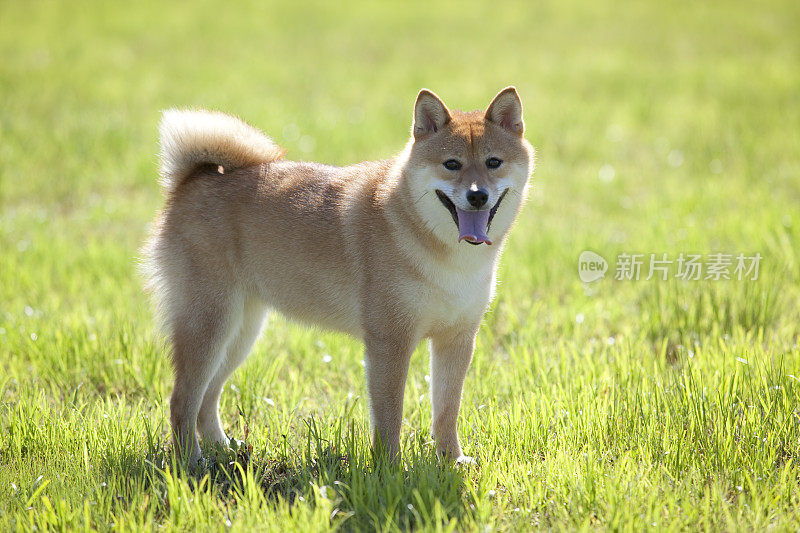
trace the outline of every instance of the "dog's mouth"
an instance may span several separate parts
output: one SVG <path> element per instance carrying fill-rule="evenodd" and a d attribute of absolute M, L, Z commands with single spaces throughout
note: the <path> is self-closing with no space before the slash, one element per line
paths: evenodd
<path fill-rule="evenodd" d="M 471 244 L 476 245 L 483 243 L 491 246 L 492 243 L 487 234 L 489 230 L 491 223 L 498 209 L 508 190 L 504 190 L 493 207 L 487 210 L 463 210 L 457 207 L 443 191 L 436 189 L 435 191 L 437 196 L 441 202 L 449 211 L 459 231 L 459 242 L 465 240 Z"/>

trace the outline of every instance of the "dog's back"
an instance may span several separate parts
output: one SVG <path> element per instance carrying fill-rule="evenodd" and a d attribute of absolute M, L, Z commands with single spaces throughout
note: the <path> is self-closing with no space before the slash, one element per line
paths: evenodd
<path fill-rule="evenodd" d="M 146 271 L 161 306 L 162 315 L 170 330 L 184 313 L 181 305 L 197 303 L 190 295 L 196 291 L 252 294 L 291 318 L 360 335 L 359 307 L 362 251 L 352 244 L 362 230 L 368 232 L 377 230 L 370 222 L 359 222 L 372 207 L 370 200 L 377 186 L 376 177 L 387 175 L 387 162 L 375 162 L 345 168 L 281 160 L 283 151 L 257 130 L 233 118 L 194 111 L 186 115 L 170 111 L 162 123 L 162 180 L 168 199 L 157 223 L 156 231 L 145 249 Z"/>

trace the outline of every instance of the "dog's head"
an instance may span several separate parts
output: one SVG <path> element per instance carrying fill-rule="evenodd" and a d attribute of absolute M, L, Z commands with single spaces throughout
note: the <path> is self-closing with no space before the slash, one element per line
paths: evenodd
<path fill-rule="evenodd" d="M 508 231 L 524 199 L 528 179 L 533 171 L 534 148 L 523 138 L 524 128 L 521 102 L 515 87 L 508 87 L 497 94 L 485 111 L 463 112 L 448 109 L 439 97 L 429 90 L 421 90 L 414 105 L 412 138 L 404 171 L 415 210 L 431 229 L 444 240 L 456 244 L 465 241 L 471 244 L 491 244 L 503 238 Z"/>

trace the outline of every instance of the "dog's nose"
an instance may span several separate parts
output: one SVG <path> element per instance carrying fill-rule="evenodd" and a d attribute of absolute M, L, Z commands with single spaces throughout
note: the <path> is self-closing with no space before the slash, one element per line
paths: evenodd
<path fill-rule="evenodd" d="M 470 205 L 476 208 L 481 208 L 487 203 L 489 195 L 485 188 L 478 188 L 475 190 L 469 190 L 467 193 L 467 199 Z"/>

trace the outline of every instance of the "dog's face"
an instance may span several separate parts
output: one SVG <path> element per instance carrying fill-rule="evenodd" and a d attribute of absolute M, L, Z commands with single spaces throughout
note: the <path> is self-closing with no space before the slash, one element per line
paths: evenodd
<path fill-rule="evenodd" d="M 431 229 L 446 242 L 492 245 L 507 233 L 525 196 L 526 185 L 533 168 L 533 148 L 523 137 L 524 129 L 521 102 L 515 88 L 509 87 L 498 94 L 485 111 L 466 113 L 449 110 L 435 94 L 424 89 L 418 94 L 414 109 L 413 139 L 404 172 L 412 195 L 413 207 Z"/>

